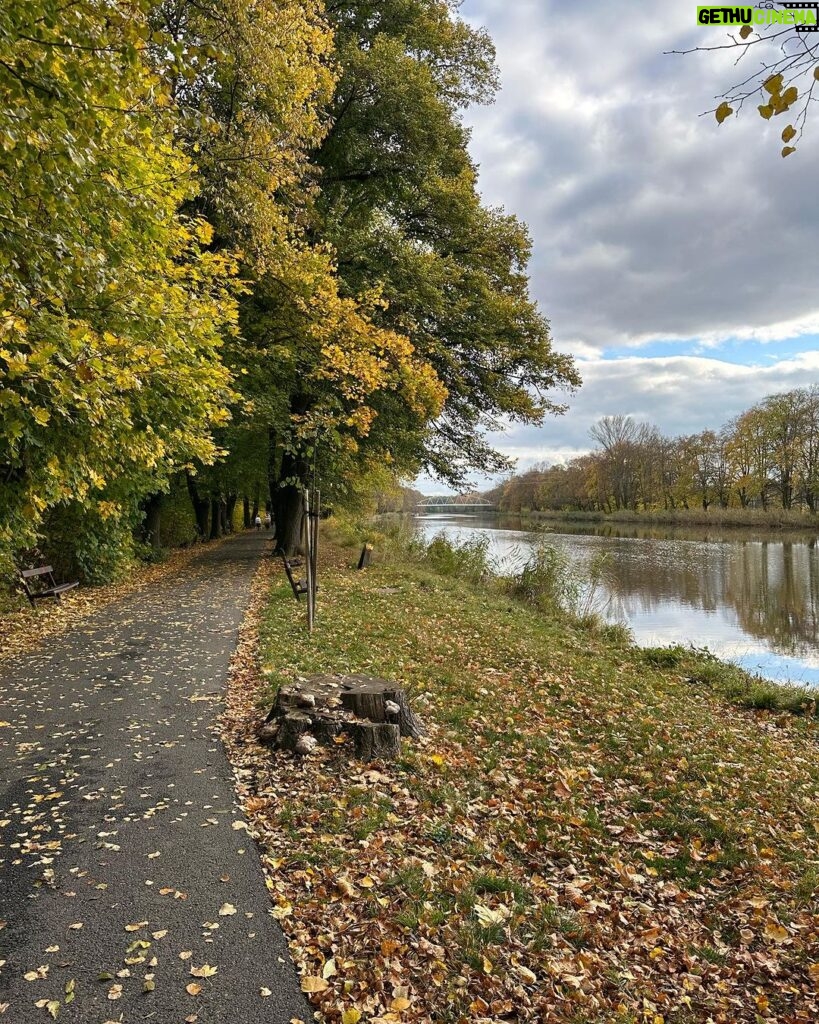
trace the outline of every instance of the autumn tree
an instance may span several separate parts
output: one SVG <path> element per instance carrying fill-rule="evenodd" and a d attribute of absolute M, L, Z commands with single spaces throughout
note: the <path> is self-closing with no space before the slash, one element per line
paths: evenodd
<path fill-rule="evenodd" d="M 301 494 L 318 454 L 332 466 L 346 465 L 370 430 L 386 392 L 421 423 L 438 413 L 445 392 L 428 363 L 418 355 L 409 337 L 378 322 L 383 303 L 378 285 L 353 290 L 340 288 L 333 246 L 310 230 L 310 206 L 318 187 L 308 159 L 326 134 L 333 80 L 329 66 L 333 39 L 317 3 L 233 0 L 193 6 L 179 0 L 167 0 L 158 7 L 155 58 L 172 91 L 181 114 L 183 138 L 203 180 L 198 209 L 214 224 L 217 242 L 241 258 L 247 289 L 241 305 L 239 334 L 225 352 L 242 398 L 234 410 L 235 423 L 268 438 L 269 498 L 276 516 L 278 542 L 288 551 L 297 546 L 301 521 Z M 188 479 L 193 499 L 202 507 L 200 481 Z M 219 474 L 205 474 L 207 487 L 218 486 Z M 226 497 L 221 493 L 211 498 L 221 506 Z"/>
<path fill-rule="evenodd" d="M 546 322 L 527 293 L 530 243 L 525 226 L 501 211 L 481 206 L 461 112 L 470 104 L 490 101 L 498 83 L 493 48 L 488 36 L 457 17 L 456 4 L 438 0 L 389 0 L 385 3 L 340 1 L 328 4 L 328 17 L 334 30 L 339 76 L 329 110 L 330 128 L 315 158 L 321 173 L 312 231 L 333 246 L 345 292 L 355 295 L 375 288 L 385 301 L 374 317 L 379 325 L 410 339 L 420 358 L 429 363 L 447 393 L 442 412 L 429 430 L 423 417 L 407 416 L 388 393 L 375 403 L 379 415 L 361 452 L 367 458 L 398 457 L 404 464 L 422 466 L 457 487 L 470 469 L 499 472 L 508 462 L 486 442 L 484 433 L 504 420 L 539 423 L 547 413 L 560 411 L 550 392 L 579 383 L 570 359 L 552 351 Z M 402 424 L 398 435 L 390 427 L 396 420 Z"/>
<path fill-rule="evenodd" d="M 35 543 L 46 527 L 74 557 L 87 577 L 111 575 L 129 551 L 143 496 L 163 488 L 174 469 L 194 459 L 206 464 L 218 455 L 211 429 L 225 420 L 230 393 L 228 376 L 219 359 L 220 344 L 236 325 L 232 257 L 211 250 L 211 227 L 189 209 L 198 189 L 192 164 L 179 149 L 168 91 L 143 58 L 150 29 L 138 0 L 60 4 L 53 0 L 10 0 L 0 8 L 0 224 L 3 232 L 0 271 L 0 560 L 7 569 L 15 552 Z"/>

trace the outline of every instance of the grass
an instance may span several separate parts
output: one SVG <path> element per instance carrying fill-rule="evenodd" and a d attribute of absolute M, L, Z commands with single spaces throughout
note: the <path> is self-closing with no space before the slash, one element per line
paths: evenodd
<path fill-rule="evenodd" d="M 690 685 L 707 687 L 730 702 L 741 707 L 816 717 L 818 691 L 805 687 L 776 683 L 746 672 L 737 666 L 721 661 L 706 651 L 680 645 L 667 647 L 642 649 L 640 655 L 647 665 L 680 673 Z"/>
<path fill-rule="evenodd" d="M 815 531 L 819 522 L 817 514 L 806 511 L 772 508 L 767 510 L 734 508 L 726 509 L 713 506 L 707 510 L 700 508 L 668 510 L 640 511 L 622 510 L 608 513 L 600 511 L 544 511 L 524 510 L 519 514 L 524 518 L 543 521 L 611 523 L 680 526 L 704 526 L 769 530 L 806 530 Z"/>
<path fill-rule="evenodd" d="M 302 609 L 277 579 L 262 615 L 260 639 L 265 688 L 253 694 L 261 705 L 269 702 L 279 680 L 300 675 L 362 672 L 404 681 L 431 733 L 425 743 L 406 743 L 399 763 L 367 771 L 350 763 L 344 749 L 320 750 L 308 761 L 260 753 L 254 786 L 279 802 L 278 813 L 260 812 L 253 821 L 272 855 L 287 862 L 269 879 L 292 944 L 302 972 L 320 977 L 330 957 L 345 966 L 314 999 L 327 1020 L 338 1021 L 345 1008 L 362 1008 L 362 1021 L 390 1018 L 393 986 L 406 986 L 414 1021 L 618 1021 L 812 1021 L 819 1013 L 816 979 L 810 965 L 817 959 L 819 856 L 819 726 L 803 691 L 779 691 L 703 653 L 684 648 L 636 649 L 624 637 L 486 582 L 473 552 L 465 580 L 446 551 L 432 558 L 395 546 L 383 562 L 363 573 L 352 570 L 356 552 L 325 543 L 319 618 L 312 638 L 303 631 Z M 477 906 L 501 915 L 486 926 L 477 918 Z M 765 1017 L 763 994 L 780 1017 Z"/>

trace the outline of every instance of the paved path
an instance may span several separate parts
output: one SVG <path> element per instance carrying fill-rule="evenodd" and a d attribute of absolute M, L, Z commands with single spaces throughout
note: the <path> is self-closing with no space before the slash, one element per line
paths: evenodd
<path fill-rule="evenodd" d="M 232 775 L 213 727 L 253 574 L 261 555 L 264 536 L 246 534 L 204 552 L 177 576 L 111 604 L 73 631 L 0 668 L 0 998 L 0 1024 L 50 1021 L 48 1002 L 59 1000 L 58 1021 L 88 1023 L 152 1021 L 161 1024 L 196 1020 L 202 1024 L 289 1024 L 292 1018 L 312 1020 L 277 922 L 272 917 L 256 849 L 246 832 L 232 826 L 242 820 L 234 805 Z M 212 976 L 195 977 L 190 970 L 215 966 Z"/>

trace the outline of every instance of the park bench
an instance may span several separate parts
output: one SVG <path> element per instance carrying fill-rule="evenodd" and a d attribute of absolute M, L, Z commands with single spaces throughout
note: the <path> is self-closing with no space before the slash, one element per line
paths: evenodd
<path fill-rule="evenodd" d="M 47 598 L 52 598 L 59 602 L 62 594 L 78 586 L 78 582 L 74 582 L 58 584 L 54 576 L 54 572 L 52 566 L 43 566 L 34 568 L 20 570 L 21 582 L 27 597 L 32 607 L 36 607 L 36 601 Z"/>
<path fill-rule="evenodd" d="M 282 560 L 287 577 L 296 599 L 300 601 L 302 595 L 307 593 L 307 586 L 305 582 L 301 580 L 297 580 L 294 575 L 293 570 L 302 567 L 303 563 L 301 559 L 296 558 L 290 559 L 285 555 L 283 551 L 278 552 Z"/>

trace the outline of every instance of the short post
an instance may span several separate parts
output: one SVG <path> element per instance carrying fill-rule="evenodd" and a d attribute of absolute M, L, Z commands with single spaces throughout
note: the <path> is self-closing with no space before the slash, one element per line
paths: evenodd
<path fill-rule="evenodd" d="M 358 570 L 360 571 L 370 566 L 373 547 L 370 543 L 366 543 L 363 548 L 361 554 L 358 565 Z"/>

